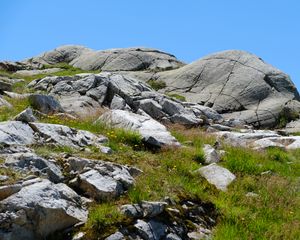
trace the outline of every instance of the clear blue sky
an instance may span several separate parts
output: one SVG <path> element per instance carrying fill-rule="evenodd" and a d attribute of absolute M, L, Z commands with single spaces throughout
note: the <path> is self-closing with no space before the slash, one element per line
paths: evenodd
<path fill-rule="evenodd" d="M 300 89 L 300 0 L 250 0 L 246 1 L 238 0 L 150 0 L 146 1 L 140 0 L 40 0 L 0 0 L 0 60 L 19 60 L 30 57 L 63 44 L 80 44 L 96 49 L 103 49 L 120 47 L 141 46 L 157 48 L 175 54 L 179 59 L 190 62 L 213 52 L 229 49 L 240 49 L 249 51 L 261 57 L 268 62 L 289 74 Z"/>

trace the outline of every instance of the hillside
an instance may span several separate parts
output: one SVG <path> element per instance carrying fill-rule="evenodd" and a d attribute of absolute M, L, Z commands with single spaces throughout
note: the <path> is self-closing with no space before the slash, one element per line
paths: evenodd
<path fill-rule="evenodd" d="M 300 239 L 300 123 L 299 116 L 300 110 L 299 93 L 288 75 L 254 55 L 245 51 L 233 50 L 212 54 L 189 64 L 184 63 L 171 54 L 154 49 L 144 48 L 113 49 L 96 51 L 85 47 L 72 45 L 59 47 L 35 57 L 18 62 L 5 61 L 0 64 L 0 239 L 6 240 L 59 239 L 105 239 L 109 240 L 130 239 L 169 239 Z"/>

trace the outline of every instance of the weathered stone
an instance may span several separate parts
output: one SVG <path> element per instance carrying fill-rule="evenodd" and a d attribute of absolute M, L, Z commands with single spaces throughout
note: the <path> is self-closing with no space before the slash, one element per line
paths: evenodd
<path fill-rule="evenodd" d="M 64 111 L 59 102 L 52 96 L 37 94 L 31 94 L 29 97 L 29 102 L 33 109 L 34 109 L 46 114 L 51 114 Z"/>
<path fill-rule="evenodd" d="M 7 122 L 1 122 L 0 125 L 0 144 L 4 144 L 11 145 L 16 144 L 27 145 L 32 144 L 35 142 L 34 137 L 34 133 L 30 126 L 26 124 L 19 121 L 9 121 Z"/>
<path fill-rule="evenodd" d="M 150 222 L 146 222 L 142 220 L 137 220 L 137 222 L 134 226 L 137 230 L 138 233 L 143 239 L 148 240 L 158 240 L 163 238 L 166 234 L 166 232 L 167 226 L 160 222 L 159 222 L 152 220 L 148 221 Z"/>
<path fill-rule="evenodd" d="M 48 178 L 51 181 L 55 183 L 61 182 L 64 178 L 62 173 L 59 167 L 54 163 L 50 161 L 40 157 L 33 153 L 16 153 L 12 154 L 4 155 L 5 159 L 5 165 L 13 168 L 16 170 L 26 172 L 34 171 L 38 171 L 42 174 L 45 174 Z"/>
<path fill-rule="evenodd" d="M 163 125 L 154 120 L 150 118 L 121 110 L 113 110 L 103 114 L 97 121 L 102 121 L 106 123 L 111 126 L 115 127 L 124 128 L 129 130 L 138 132 L 142 137 L 144 142 L 150 146 L 155 147 L 162 147 L 163 145 L 172 146 L 180 146 L 176 139 L 171 135 Z"/>
<path fill-rule="evenodd" d="M 13 107 L 10 103 L 0 96 L 0 107 L 4 107 L 11 108 Z"/>
<path fill-rule="evenodd" d="M 123 189 L 121 183 L 109 176 L 101 175 L 98 171 L 94 170 L 89 171 L 79 175 L 77 180 L 78 182 L 78 187 L 89 196 L 97 200 L 107 200 L 115 198 L 119 196 L 123 193 Z"/>
<path fill-rule="evenodd" d="M 135 204 L 129 205 L 131 204 L 123 205 L 121 208 L 121 212 L 127 216 L 133 218 L 138 218 L 142 217 L 147 218 L 152 218 L 162 213 L 167 205 L 167 203 L 165 202 L 155 202 L 143 201 L 139 204 Z"/>
<path fill-rule="evenodd" d="M 125 240 L 126 239 L 124 235 L 120 232 L 117 232 L 113 234 L 106 238 L 105 240 Z"/>
<path fill-rule="evenodd" d="M 74 129 L 67 126 L 57 124 L 35 123 L 29 123 L 33 130 L 38 133 L 42 137 L 43 141 L 47 140 L 49 142 L 55 143 L 63 146 L 67 146 L 76 148 L 83 147 L 91 145 L 96 146 L 102 146 L 100 145 L 108 140 L 102 136 L 97 136 L 87 131 Z"/>
<path fill-rule="evenodd" d="M 255 55 L 243 51 L 233 50 L 212 54 L 178 69 L 158 73 L 155 77 L 159 80 L 166 82 L 167 86 L 166 91 L 177 93 L 184 96 L 189 102 L 201 103 L 213 108 L 220 113 L 229 113 L 225 117 L 244 120 L 246 123 L 254 125 L 258 127 L 271 127 L 276 125 L 280 114 L 290 100 L 299 100 L 299 95 L 294 85 L 286 74 L 266 63 Z"/>
<path fill-rule="evenodd" d="M 43 64 L 54 64 L 62 62 L 66 62 L 73 66 L 86 70 L 92 70 L 115 71 L 126 70 L 124 71 L 146 70 L 165 70 L 177 68 L 183 65 L 183 63 L 179 61 L 172 55 L 154 49 L 144 48 L 136 48 L 114 49 L 99 51 L 95 51 L 81 46 L 67 45 L 42 54 L 39 56 L 29 59 L 26 63 Z"/>
<path fill-rule="evenodd" d="M 203 148 L 204 153 L 205 157 L 205 162 L 206 164 L 217 163 L 220 161 L 220 157 L 219 154 L 211 145 L 205 144 Z"/>
<path fill-rule="evenodd" d="M 0 238 L 3 239 L 11 238 L 8 239 L 43 239 L 50 234 L 58 230 L 61 230 L 80 222 L 85 222 L 87 219 L 87 211 L 81 207 L 81 198 L 71 189 L 64 184 L 54 184 L 47 180 L 40 180 L 42 181 L 23 187 L 20 191 L 1 201 L 0 204 L 1 212 L 4 210 L 9 212 L 8 216 L 16 216 L 16 217 L 5 218 L 9 221 L 6 228 L 4 232 L 0 231 Z M 21 220 L 19 214 L 21 209 Z"/>
<path fill-rule="evenodd" d="M 12 185 L 0 186 L 0 201 L 21 190 L 22 186 L 21 184 L 14 184 Z"/>
<path fill-rule="evenodd" d="M 41 74 L 50 74 L 55 73 L 63 70 L 60 68 L 48 68 L 50 69 L 46 69 L 36 70 L 37 69 L 31 70 L 20 70 L 16 71 L 16 74 L 24 76 L 31 76 Z"/>
<path fill-rule="evenodd" d="M 3 81 L 1 78 L 0 81 L 0 90 L 1 92 L 6 91 L 12 91 L 12 84 L 6 81 Z"/>
<path fill-rule="evenodd" d="M 197 170 L 198 173 L 206 179 L 209 183 L 213 184 L 216 188 L 220 190 L 225 191 L 227 190 L 227 187 L 236 177 L 228 170 L 227 169 L 217 165 L 216 163 L 213 163 L 209 165 L 201 168 Z"/>
<path fill-rule="evenodd" d="M 19 121 L 26 122 L 24 123 L 33 122 L 37 121 L 36 117 L 34 116 L 31 108 L 27 108 L 16 116 L 15 115 L 14 120 Z"/>

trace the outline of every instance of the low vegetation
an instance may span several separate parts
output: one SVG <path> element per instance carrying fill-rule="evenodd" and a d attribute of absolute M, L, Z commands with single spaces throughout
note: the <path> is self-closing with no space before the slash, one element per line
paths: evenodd
<path fill-rule="evenodd" d="M 153 89 L 157 91 L 158 90 L 162 89 L 166 87 L 166 83 L 164 81 L 158 80 L 150 80 L 146 82 L 153 88 Z"/>
<path fill-rule="evenodd" d="M 168 93 L 167 95 L 170 97 L 184 102 L 185 100 L 186 102 L 186 98 L 184 96 L 174 93 Z"/>

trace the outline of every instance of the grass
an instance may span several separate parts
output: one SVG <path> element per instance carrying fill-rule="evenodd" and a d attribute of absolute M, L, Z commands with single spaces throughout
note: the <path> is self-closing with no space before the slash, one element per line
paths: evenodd
<path fill-rule="evenodd" d="M 197 156 L 201 147 L 206 143 L 211 144 L 216 140 L 199 129 L 173 129 L 172 131 L 185 146 L 179 149 L 164 149 L 158 153 L 153 153 L 142 150 L 136 151 L 131 148 L 119 150 L 118 154 L 108 155 L 94 153 L 88 157 L 98 159 L 133 165 L 141 169 L 144 173 L 136 179 L 135 187 L 131 188 L 121 199 L 117 200 L 116 204 L 122 204 L 130 202 L 136 203 L 145 200 L 162 200 L 166 195 L 178 201 L 178 195 L 188 194 L 215 204 L 220 216 L 217 225 L 213 231 L 214 239 L 300 239 L 300 205 L 299 184 L 300 162 L 300 151 L 285 151 L 277 148 L 273 148 L 260 152 L 248 149 L 225 146 L 224 149 L 227 153 L 220 164 L 226 167 L 236 174 L 237 178 L 229 187 L 228 191 L 224 193 L 217 190 L 194 172 L 200 165 Z M 94 229 L 91 225 L 87 225 L 87 230 L 94 234 L 90 239 L 95 239 L 100 232 Z M 249 192 L 257 193 L 259 197 L 250 197 L 245 195 Z M 270 174 L 261 175 L 261 173 L 270 170 Z M 102 204 L 97 207 L 101 208 Z"/>
<path fill-rule="evenodd" d="M 184 96 L 174 93 L 168 93 L 167 95 L 172 98 L 182 101 L 186 101 L 186 98 Z"/>
<path fill-rule="evenodd" d="M 0 121 L 6 121 L 10 120 L 15 116 L 24 110 L 30 105 L 28 99 L 29 98 L 19 99 L 13 99 L 6 97 L 3 98 L 8 101 L 12 106 L 13 107 L 1 107 L 0 110 Z"/>
<path fill-rule="evenodd" d="M 157 91 L 158 90 L 165 88 L 167 87 L 165 86 L 167 86 L 165 82 L 160 80 L 151 80 L 147 81 L 147 82 L 153 89 Z"/>

